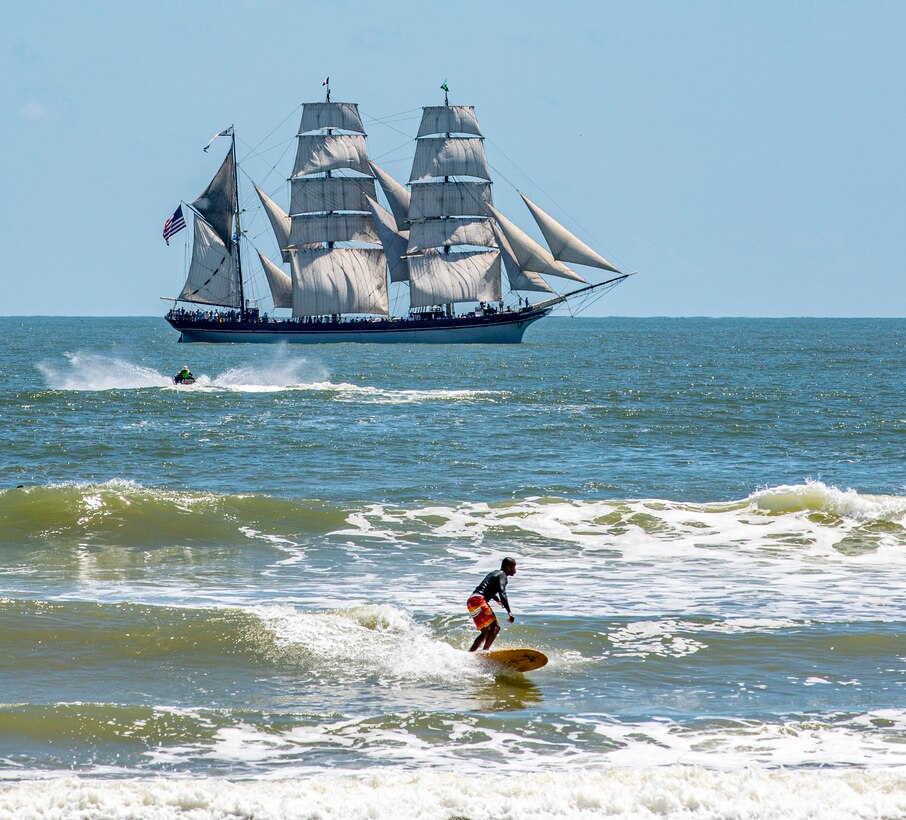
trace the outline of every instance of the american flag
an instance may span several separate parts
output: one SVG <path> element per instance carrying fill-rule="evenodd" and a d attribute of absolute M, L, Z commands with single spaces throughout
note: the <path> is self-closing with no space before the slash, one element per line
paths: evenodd
<path fill-rule="evenodd" d="M 168 245 L 171 237 L 186 227 L 181 205 L 180 205 L 169 219 L 165 223 L 163 230 L 163 237 Z"/>

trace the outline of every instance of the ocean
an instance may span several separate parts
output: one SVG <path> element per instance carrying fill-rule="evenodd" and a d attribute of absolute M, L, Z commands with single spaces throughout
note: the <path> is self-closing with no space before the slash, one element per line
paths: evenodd
<path fill-rule="evenodd" d="M 5 318 L 0 319 L 0 623 L 0 817 L 7 818 L 729 818 L 906 817 L 906 320 L 553 318 L 537 323 L 517 346 L 183 345 L 161 318 Z M 476 584 L 508 554 L 519 562 L 508 591 L 517 621 L 503 625 L 495 648 L 532 646 L 549 655 L 549 666 L 529 674 L 505 673 L 465 650 L 475 634 L 464 603 Z M 185 363 L 200 378 L 193 387 L 174 387 L 171 377 Z"/>

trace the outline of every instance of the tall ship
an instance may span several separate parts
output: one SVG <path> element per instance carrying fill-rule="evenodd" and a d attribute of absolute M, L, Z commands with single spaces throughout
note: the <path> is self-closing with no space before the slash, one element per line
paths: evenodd
<path fill-rule="evenodd" d="M 242 228 L 235 132 L 232 127 L 214 136 L 229 136 L 231 146 L 217 173 L 199 197 L 188 206 L 194 221 L 192 252 L 185 283 L 166 318 L 184 342 L 397 343 L 519 343 L 528 327 L 568 300 L 596 296 L 632 275 L 621 271 L 521 193 L 548 246 L 534 240 L 493 205 L 491 176 L 481 129 L 473 106 L 450 105 L 446 83 L 444 105 L 423 107 L 408 184 L 400 183 L 368 157 L 365 131 L 357 103 L 331 102 L 329 86 L 326 101 L 303 104 L 290 183 L 288 211 L 258 186 L 254 186 L 280 249 L 276 261 L 253 247 Z M 244 272 L 256 255 L 269 286 L 269 300 L 249 299 Z M 408 311 L 398 317 L 390 314 L 389 286 L 394 282 L 408 292 Z M 180 206 L 164 228 L 165 240 L 186 224 Z M 589 282 L 566 263 L 599 269 L 602 281 Z M 566 292 L 557 293 L 551 282 L 568 283 Z M 387 207 L 377 201 L 380 188 Z M 261 308 L 273 303 L 271 315 Z M 289 308 L 289 317 L 275 314 Z"/>

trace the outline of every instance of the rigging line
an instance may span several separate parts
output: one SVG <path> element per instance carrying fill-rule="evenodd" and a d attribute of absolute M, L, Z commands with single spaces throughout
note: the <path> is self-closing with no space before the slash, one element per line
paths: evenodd
<path fill-rule="evenodd" d="M 240 139 L 239 140 L 243 145 L 248 148 L 248 151 L 241 161 L 245 162 L 250 158 L 257 158 L 269 164 L 270 162 L 265 155 L 266 154 L 282 146 L 284 146 L 279 159 L 282 159 L 288 149 L 296 139 L 294 138 L 287 139 L 261 150 L 257 150 L 253 148 L 247 143 Z"/>
<path fill-rule="evenodd" d="M 407 140 L 407 142 L 402 144 L 379 155 L 369 158 L 373 160 L 381 159 L 406 147 L 412 142 L 411 138 Z M 401 159 L 396 161 L 402 161 Z"/>
<path fill-rule="evenodd" d="M 254 152 L 258 151 L 261 145 L 268 139 L 278 130 L 295 114 L 302 108 L 302 104 L 300 104 L 291 111 L 278 125 L 255 146 L 251 150 Z"/>
<path fill-rule="evenodd" d="M 422 106 L 419 106 L 414 108 L 394 113 L 395 114 L 385 115 L 382 119 L 390 119 L 420 111 Z M 381 118 L 374 117 L 366 112 L 363 112 L 367 118 L 380 122 Z"/>
<path fill-rule="evenodd" d="M 262 180 L 262 186 L 266 181 L 277 169 L 277 165 L 281 163 L 287 152 L 293 140 L 288 141 L 283 151 L 274 164 L 270 167 L 270 171 L 266 174 Z M 237 168 L 242 171 L 242 172 L 246 179 L 254 185 L 255 183 L 251 176 L 245 171 L 239 163 L 237 163 Z M 257 157 L 267 162 L 261 154 L 256 154 Z"/>
<path fill-rule="evenodd" d="M 255 207 L 254 203 L 257 201 L 257 197 L 253 194 L 245 194 L 245 202 L 241 203 L 245 206 L 242 210 L 250 210 Z M 251 183 L 253 187 L 263 187 L 264 183 L 264 180 L 261 181 L 261 186 L 257 186 L 255 182 L 245 169 L 237 165 L 243 176 Z M 277 168 L 273 167 L 264 179 L 267 179 Z M 268 196 L 272 197 L 278 192 L 274 190 L 273 194 L 268 194 Z"/>
<path fill-rule="evenodd" d="M 407 137 L 410 141 L 412 139 L 410 135 L 396 128 L 384 119 L 372 116 L 366 112 L 363 112 L 369 120 L 383 125 L 400 134 Z M 415 108 L 405 112 L 400 112 L 400 114 L 388 115 L 391 117 L 395 117 L 401 114 L 407 114 L 421 109 Z"/>
<path fill-rule="evenodd" d="M 501 178 L 505 181 L 515 190 L 519 192 L 518 186 L 511 181 L 503 172 L 489 161 L 488 166 Z"/>
<path fill-rule="evenodd" d="M 494 141 L 486 138 L 494 147 L 499 152 L 540 191 L 597 245 L 604 247 L 606 252 L 606 246 L 598 239 L 538 183 L 526 172 Z M 494 166 L 489 162 L 490 167 L 503 178 L 520 194 L 519 188 L 507 178 Z M 620 267 L 625 267 L 617 256 L 608 252 L 608 255 L 614 258 L 620 263 Z"/>
<path fill-rule="evenodd" d="M 246 273 L 246 283 L 254 286 L 254 298 L 250 299 L 260 308 L 261 303 L 268 297 L 259 295 L 258 285 L 264 272 L 260 261 L 253 257 L 249 257 L 254 260 L 254 264 L 250 266 L 253 272 L 250 274 Z M 260 253 L 259 249 L 251 239 L 246 235 L 245 237 L 247 244 L 251 246 L 256 253 Z M 266 293 L 269 294 L 270 288 L 268 284 L 268 289 Z"/>
<path fill-rule="evenodd" d="M 367 118 L 363 120 L 363 124 L 371 125 L 376 124 L 385 125 L 389 125 L 393 123 L 411 122 L 419 118 L 416 116 L 402 116 L 398 117 L 388 117 L 381 119 Z"/>
<path fill-rule="evenodd" d="M 544 190 L 542 186 L 538 183 L 526 172 L 494 141 L 489 138 L 486 138 L 488 142 L 494 146 L 495 151 L 499 151 L 507 160 L 537 188 L 549 198 L 554 201 L 552 197 Z M 519 188 L 507 179 L 507 180 L 518 192 Z M 495 168 L 493 169 L 499 173 L 499 169 Z"/>

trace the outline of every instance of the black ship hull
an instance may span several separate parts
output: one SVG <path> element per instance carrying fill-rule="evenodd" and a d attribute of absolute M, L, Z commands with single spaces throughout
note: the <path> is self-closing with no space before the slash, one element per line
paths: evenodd
<path fill-rule="evenodd" d="M 295 343 L 310 344 L 327 343 L 490 344 L 512 344 L 521 342 L 527 327 L 549 313 L 549 309 L 524 308 L 480 315 L 446 317 L 413 315 L 407 318 L 366 320 L 321 320 L 275 319 L 250 315 L 241 318 L 237 314 L 198 313 L 175 311 L 167 315 L 167 321 L 181 334 L 179 342 L 224 343 Z"/>

